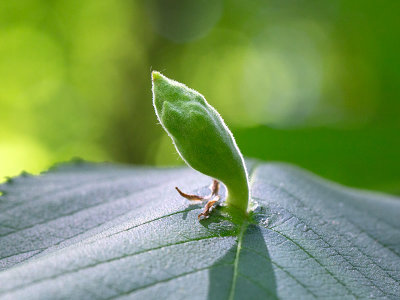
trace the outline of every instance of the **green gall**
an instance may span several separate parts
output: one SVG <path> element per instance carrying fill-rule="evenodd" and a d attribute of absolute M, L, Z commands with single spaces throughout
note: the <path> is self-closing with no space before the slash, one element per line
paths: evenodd
<path fill-rule="evenodd" d="M 232 134 L 217 111 L 210 105 L 200 93 L 180 83 L 170 79 L 158 72 L 152 71 L 152 80 L 153 103 L 157 117 L 161 124 L 171 138 L 178 152 L 184 161 L 192 168 L 206 175 L 219 180 L 225 184 L 228 192 L 226 202 L 227 206 L 246 214 L 250 195 L 248 177 L 243 157 L 237 146 Z"/>

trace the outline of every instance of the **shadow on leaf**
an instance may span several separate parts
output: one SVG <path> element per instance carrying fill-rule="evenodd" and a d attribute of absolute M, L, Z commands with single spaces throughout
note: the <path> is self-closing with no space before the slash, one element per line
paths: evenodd
<path fill-rule="evenodd" d="M 215 263 L 215 267 L 210 269 L 209 274 L 209 278 L 208 299 L 212 300 L 223 299 L 277 299 L 276 280 L 274 273 L 267 246 L 262 235 L 259 227 L 255 225 L 249 225 L 244 233 L 241 245 L 241 249 L 237 248 L 237 244 L 228 251 L 225 256 Z M 233 265 L 223 266 L 224 262 L 231 262 Z"/>

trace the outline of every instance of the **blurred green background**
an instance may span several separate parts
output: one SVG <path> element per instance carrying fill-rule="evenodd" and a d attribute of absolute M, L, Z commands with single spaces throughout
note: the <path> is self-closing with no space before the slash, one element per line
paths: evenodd
<path fill-rule="evenodd" d="M 348 185 L 400 194 L 400 17 L 400 1 L 338 0 L 254 1 L 226 0 L 168 1 L 158 0 L 144 1 L 124 0 L 16 1 L 2 0 L 0 4 L 0 177 L 16 175 L 23 170 L 36 173 L 47 168 L 56 162 L 78 157 L 89 160 L 161 165 L 182 164 L 170 141 L 158 124 L 152 107 L 150 71 L 155 69 L 201 92 L 222 115 L 232 130 L 244 155 L 271 161 L 285 161 L 296 164 L 328 178 Z"/>

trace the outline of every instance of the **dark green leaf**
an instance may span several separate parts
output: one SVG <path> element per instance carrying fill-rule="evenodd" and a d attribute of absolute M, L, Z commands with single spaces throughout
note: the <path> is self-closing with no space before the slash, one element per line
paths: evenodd
<path fill-rule="evenodd" d="M 0 267 L 0 299 L 109 299 L 113 298 L 154 299 L 234 299 L 385 298 L 398 299 L 400 295 L 400 202 L 398 198 L 351 189 L 328 182 L 295 167 L 282 164 L 256 164 L 251 172 L 252 194 L 258 205 L 251 221 L 238 226 L 230 222 L 218 208 L 209 219 L 198 223 L 197 216 L 202 208 L 180 197 L 173 188 L 178 186 L 190 193 L 208 194 L 210 179 L 188 168 L 157 169 L 98 164 L 76 163 L 61 166 L 40 176 L 20 176 L 0 186 L 4 194 L 0 198 Z"/>

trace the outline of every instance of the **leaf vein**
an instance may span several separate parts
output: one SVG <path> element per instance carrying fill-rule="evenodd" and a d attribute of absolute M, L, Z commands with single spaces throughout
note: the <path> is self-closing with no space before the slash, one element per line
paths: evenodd
<path fill-rule="evenodd" d="M 297 283 L 302 287 L 310 294 L 315 298 L 317 298 L 317 295 L 313 292 L 311 291 L 309 287 L 304 284 L 292 274 L 287 270 L 271 259 L 266 257 L 266 256 L 259 252 L 254 249 L 250 248 L 242 248 L 254 253 L 270 262 L 290 277 Z"/>
<path fill-rule="evenodd" d="M 350 288 L 334 274 L 329 270 L 328 270 L 326 266 L 324 265 L 316 258 L 303 247 L 298 243 L 286 235 L 282 233 L 277 230 L 271 228 L 267 228 L 272 231 L 273 231 L 282 236 L 291 242 L 299 248 L 308 256 L 320 265 L 325 271 L 328 274 L 337 282 L 343 286 L 350 294 L 356 298 L 358 298 L 358 296 L 354 294 Z"/>
<path fill-rule="evenodd" d="M 32 281 L 25 285 L 21 285 L 13 287 L 13 288 L 3 292 L 0 292 L 0 295 L 3 294 L 9 293 L 18 289 L 22 289 L 32 285 L 59 278 L 66 275 L 76 272 L 93 268 L 100 265 L 111 262 L 120 260 L 125 258 L 132 257 L 145 253 L 158 250 L 177 245 L 181 245 L 192 242 L 211 239 L 215 238 L 228 237 L 229 235 L 225 236 L 210 236 L 192 239 L 164 245 L 128 254 L 115 257 L 102 261 L 89 264 L 83 267 L 79 268 L 72 269 L 62 273 L 52 276 L 47 277 Z"/>

